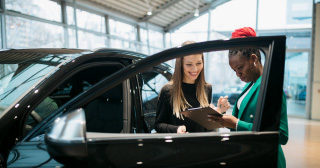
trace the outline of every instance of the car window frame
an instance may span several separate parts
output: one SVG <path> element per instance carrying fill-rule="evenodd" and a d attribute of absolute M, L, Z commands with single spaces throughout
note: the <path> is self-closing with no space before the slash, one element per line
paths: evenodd
<path fill-rule="evenodd" d="M 25 115 L 26 116 L 30 116 L 30 113 L 47 97 L 60 85 L 72 77 L 79 72 L 89 68 L 104 66 L 108 65 L 112 66 L 113 65 L 122 66 L 121 70 L 122 69 L 126 66 L 117 61 L 107 61 L 107 60 L 104 62 L 90 62 L 73 67 L 73 69 L 69 71 L 63 76 L 63 80 L 60 81 L 56 83 L 52 83 L 50 86 L 51 90 L 47 90 L 47 93 L 42 95 L 35 100 L 32 107 Z M 43 125 L 39 122 L 31 131 L 26 134 L 23 129 L 21 132 L 21 137 L 23 137 L 23 141 L 28 140 L 33 138 L 32 136 L 39 125 Z M 69 101 L 65 103 L 65 104 L 61 106 L 56 110 L 47 116 L 41 123 L 45 123 L 53 117 L 56 116 L 56 112 L 60 110 L 60 108 L 61 107 L 68 103 Z M 26 118 L 22 121 L 22 125 L 25 126 L 27 121 L 28 117 L 24 117 Z M 41 89 L 42 86 L 48 86 L 44 84 L 40 86 L 40 88 L 36 87 L 33 89 Z M 51 76 L 54 78 L 56 75 Z M 79 95 L 76 95 L 72 100 L 73 99 Z M 46 81 L 44 82 L 48 82 L 50 81 Z M 91 86 L 94 87 L 94 85 Z"/>
<path fill-rule="evenodd" d="M 201 42 L 180 47 L 172 48 L 142 59 L 132 64 L 102 80 L 96 84 L 86 92 L 80 94 L 63 106 L 58 110 L 60 114 L 79 108 L 125 80 L 127 80 L 143 71 L 172 59 L 192 54 L 215 51 L 226 50 L 233 48 L 244 48 L 248 47 L 261 48 L 268 48 L 265 55 L 266 57 L 264 68 L 264 72 L 262 76 L 260 91 L 258 102 L 256 110 L 256 116 L 253 123 L 252 132 L 267 131 L 278 131 L 280 122 L 280 110 L 281 106 L 282 90 L 284 67 L 286 36 L 267 36 L 265 37 L 255 37 L 241 38 L 226 40 L 220 40 Z M 278 80 L 282 82 L 275 82 L 276 84 L 269 83 L 270 80 Z M 48 124 L 54 120 L 58 116 L 54 116 L 47 124 Z M 272 128 L 265 126 L 272 122 Z M 265 114 L 264 110 L 270 112 L 270 114 Z M 276 97 L 276 100 L 271 97 Z M 269 87 L 265 87 L 266 84 Z"/>

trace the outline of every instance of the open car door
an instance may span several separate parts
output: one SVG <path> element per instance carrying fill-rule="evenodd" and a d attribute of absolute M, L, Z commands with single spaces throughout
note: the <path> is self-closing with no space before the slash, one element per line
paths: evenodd
<path fill-rule="evenodd" d="M 61 108 L 68 112 L 56 119 L 51 128 L 47 133 L 45 138 L 48 151 L 54 159 L 67 166 L 96 167 L 216 167 L 277 167 L 277 162 L 279 131 L 280 118 L 285 59 L 285 36 L 274 36 L 270 37 L 258 37 L 211 41 L 192 44 L 181 47 L 169 49 L 141 60 L 117 72 L 93 86 L 86 92 L 81 94 Z M 127 81 L 140 73 L 164 62 L 175 58 L 193 54 L 233 49 L 234 48 L 259 48 L 265 55 L 264 67 L 252 131 L 242 132 L 212 132 L 181 134 L 166 134 L 158 133 L 154 134 L 133 131 L 133 127 L 137 127 L 135 123 L 143 123 L 143 115 L 138 107 L 132 107 L 134 102 L 130 96 L 132 92 L 138 91 L 138 89 L 131 88 Z M 119 133 L 104 133 L 87 131 L 85 109 L 86 104 L 97 97 L 111 90 L 119 84 L 123 84 L 123 99 L 127 99 L 123 104 L 123 131 Z"/>

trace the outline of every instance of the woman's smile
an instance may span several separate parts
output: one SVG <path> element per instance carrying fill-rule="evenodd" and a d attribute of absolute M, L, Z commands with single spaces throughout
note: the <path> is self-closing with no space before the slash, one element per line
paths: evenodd
<path fill-rule="evenodd" d="M 198 77 L 196 76 L 198 76 L 198 72 L 190 72 L 189 71 L 190 75 Z"/>

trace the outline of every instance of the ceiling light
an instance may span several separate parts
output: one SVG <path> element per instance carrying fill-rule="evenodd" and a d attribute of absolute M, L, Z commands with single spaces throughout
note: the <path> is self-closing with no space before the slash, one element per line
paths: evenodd
<path fill-rule="evenodd" d="M 194 12 L 194 16 L 197 17 L 199 16 L 199 9 L 196 9 Z"/>
<path fill-rule="evenodd" d="M 198 0 L 195 7 L 194 16 L 197 17 L 199 16 L 199 0 Z"/>
<path fill-rule="evenodd" d="M 150 15 L 148 16 L 152 15 L 152 7 L 150 5 L 149 0 L 145 0 L 148 10 L 147 15 Z"/>

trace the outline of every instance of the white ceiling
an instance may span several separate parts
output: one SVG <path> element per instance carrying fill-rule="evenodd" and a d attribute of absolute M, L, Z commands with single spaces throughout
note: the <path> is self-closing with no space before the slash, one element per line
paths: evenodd
<path fill-rule="evenodd" d="M 175 28 L 180 26 L 185 23 L 194 18 L 194 14 L 196 9 L 198 9 L 200 14 L 205 12 L 209 9 L 229 1 L 230 0 L 87 0 L 92 3 L 122 14 L 127 16 L 133 18 L 139 22 L 148 22 L 160 27 L 165 31 L 169 31 Z M 152 11 L 152 15 L 147 15 L 147 12 L 151 9 Z"/>

